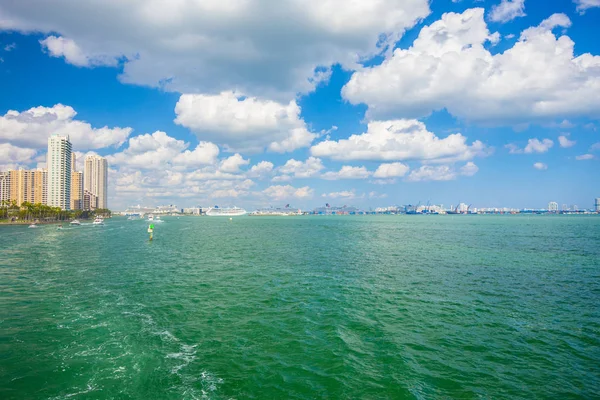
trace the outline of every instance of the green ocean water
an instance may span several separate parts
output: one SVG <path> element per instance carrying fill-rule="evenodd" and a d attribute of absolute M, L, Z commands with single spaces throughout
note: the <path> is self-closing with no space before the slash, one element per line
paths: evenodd
<path fill-rule="evenodd" d="M 313 217 L 166 218 L 155 226 L 155 240 L 149 243 L 145 222 L 113 217 L 103 228 L 86 225 L 57 231 L 55 227 L 29 228 L 0 226 L 0 399 L 578 399 L 598 398 L 600 391 L 600 216 L 317 216 Z"/>

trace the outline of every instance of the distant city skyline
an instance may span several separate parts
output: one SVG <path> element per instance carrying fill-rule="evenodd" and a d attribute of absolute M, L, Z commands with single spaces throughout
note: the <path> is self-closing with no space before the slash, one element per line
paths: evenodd
<path fill-rule="evenodd" d="M 112 209 L 124 209 L 130 204 L 222 204 L 254 208 L 291 203 L 306 209 L 328 202 L 368 207 L 431 202 L 448 206 L 462 202 L 479 207 L 545 208 L 550 201 L 589 209 L 600 194 L 600 99 L 598 69 L 600 62 L 600 6 L 592 2 L 573 1 L 547 2 L 494 0 L 470 1 L 436 0 L 361 2 L 317 2 L 299 10 L 290 2 L 278 2 L 268 14 L 257 0 L 248 0 L 245 7 L 198 9 L 200 3 L 187 2 L 169 12 L 129 2 L 82 4 L 66 1 L 55 5 L 39 0 L 31 0 L 26 8 L 13 1 L 0 4 L 0 84 L 5 95 L 0 97 L 0 170 L 46 168 L 47 142 L 52 133 L 70 137 L 80 173 L 87 156 L 102 156 L 108 161 L 106 194 L 84 187 L 84 201 L 105 203 Z M 211 23 L 186 24 L 190 15 L 206 17 Z M 133 15 L 125 32 L 118 22 L 121 15 Z M 331 4 L 339 4 L 345 12 L 331 15 Z M 293 18 L 294 24 L 273 23 L 275 18 Z"/>

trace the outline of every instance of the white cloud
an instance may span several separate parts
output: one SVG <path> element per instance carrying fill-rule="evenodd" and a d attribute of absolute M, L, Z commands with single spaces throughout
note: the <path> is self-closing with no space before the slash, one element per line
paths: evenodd
<path fill-rule="evenodd" d="M 0 171 L 5 170 L 18 168 L 20 166 L 26 166 L 32 163 L 37 153 L 36 150 L 27 148 L 22 148 L 14 146 L 9 143 L 0 143 Z"/>
<path fill-rule="evenodd" d="M 504 146 L 509 149 L 509 153 L 514 154 L 521 154 L 525 153 L 529 154 L 534 153 L 544 153 L 553 147 L 554 143 L 551 139 L 546 139 L 540 140 L 536 138 L 528 139 L 528 143 L 524 149 L 519 148 L 516 144 L 509 144 Z"/>
<path fill-rule="evenodd" d="M 314 195 L 314 190 L 308 186 L 305 186 L 300 188 L 296 188 L 290 185 L 274 185 L 276 186 L 271 186 L 262 191 L 264 194 L 269 197 L 276 200 L 280 200 L 294 198 L 310 198 Z"/>
<path fill-rule="evenodd" d="M 417 169 L 413 169 L 406 180 L 410 182 L 427 181 L 446 181 L 458 179 L 458 176 L 473 176 L 478 172 L 478 168 L 473 162 L 469 162 L 457 171 L 453 166 L 447 165 L 441 165 L 437 166 L 425 165 Z"/>
<path fill-rule="evenodd" d="M 369 192 L 369 198 L 386 198 L 387 196 L 387 194 L 380 194 L 374 191 L 370 191 L 372 192 Z"/>
<path fill-rule="evenodd" d="M 304 162 L 293 159 L 289 160 L 281 167 L 277 170 L 282 174 L 290 177 L 292 176 L 295 178 L 309 178 L 318 175 L 320 171 L 324 169 L 324 165 L 320 159 L 314 157 L 310 157 Z M 282 178 L 281 180 L 286 180 L 286 178 Z"/>
<path fill-rule="evenodd" d="M 596 157 L 592 154 L 584 154 L 582 155 L 576 156 L 576 160 L 590 160 L 595 158 Z"/>
<path fill-rule="evenodd" d="M 559 136 L 558 141 L 559 139 L 559 143 L 562 148 L 568 148 L 574 146 L 576 143 L 576 141 L 572 141 L 567 138 L 569 137 L 562 135 L 564 136 Z"/>
<path fill-rule="evenodd" d="M 357 197 L 357 195 L 354 189 L 350 191 L 343 191 L 327 193 L 322 194 L 323 199 L 324 198 L 338 198 L 353 199 Z"/>
<path fill-rule="evenodd" d="M 590 147 L 590 151 L 595 151 L 600 150 L 600 142 L 596 143 L 595 143 Z"/>
<path fill-rule="evenodd" d="M 182 95 L 175 108 L 176 117 L 175 122 L 192 130 L 202 140 L 210 140 L 222 145 L 232 151 L 243 151 L 258 152 L 267 148 L 272 151 L 279 152 L 286 152 L 309 146 L 317 135 L 308 131 L 305 123 L 300 116 L 300 108 L 295 101 L 284 104 L 269 100 L 262 100 L 255 97 L 245 97 L 233 92 L 223 92 L 218 95 Z"/>
<path fill-rule="evenodd" d="M 582 14 L 584 14 L 586 10 L 592 8 L 596 7 L 600 7 L 600 0 L 573 0 L 576 5 L 576 10 Z"/>
<path fill-rule="evenodd" d="M 3 47 L 5 48 L 3 48 L 5 52 L 9 52 L 13 50 L 17 47 L 16 43 L 13 42 L 13 43 L 8 44 Z"/>
<path fill-rule="evenodd" d="M 117 147 L 124 143 L 134 129 L 130 128 L 109 128 L 105 126 L 101 128 L 94 128 L 88 123 L 74 119 L 77 113 L 72 107 L 58 104 L 50 108 L 40 106 L 21 112 L 9 110 L 4 116 L 0 116 L 0 143 L 7 142 L 16 145 L 30 147 L 38 149 L 47 148 L 48 139 L 52 134 L 69 135 L 74 149 L 78 150 L 97 149 L 113 146 Z"/>
<path fill-rule="evenodd" d="M 240 167 L 247 165 L 249 165 L 250 161 L 244 158 L 238 153 L 237 153 L 221 161 L 219 169 L 224 172 L 229 173 L 236 173 L 240 172 Z"/>
<path fill-rule="evenodd" d="M 429 0 L 380 0 L 376 1 L 312 0 L 273 1 L 269 0 L 205 0 L 201 1 L 175 0 L 169 2 L 150 0 L 82 2 L 69 0 L 30 0 L 26 2 L 3 2 L 0 6 L 0 30 L 15 30 L 26 33 L 39 32 L 56 35 L 51 44 L 60 39 L 75 44 L 77 50 L 67 49 L 60 43 L 54 54 L 66 56 L 66 61 L 84 65 L 95 59 L 113 60 L 123 56 L 124 67 L 120 79 L 124 82 L 157 87 L 184 93 L 216 93 L 234 88 L 250 94 L 271 98 L 290 99 L 298 92 L 308 92 L 329 75 L 329 66 L 339 63 L 346 68 L 354 68 L 359 61 L 380 53 L 399 39 L 402 33 L 430 14 Z"/>
<path fill-rule="evenodd" d="M 73 40 L 62 37 L 50 36 L 45 39 L 40 41 L 40 43 L 45 50 L 53 57 L 64 57 L 67 62 L 74 65 L 82 67 L 101 66 L 114 66 L 118 64 L 118 57 L 101 54 L 94 55 L 90 54 L 86 54 Z"/>
<path fill-rule="evenodd" d="M 112 165 L 120 165 L 142 169 L 163 169 L 165 165 L 176 158 L 187 146 L 185 142 L 171 137 L 164 132 L 157 131 L 151 134 L 140 135 L 129 139 L 128 147 L 123 151 L 107 156 L 107 161 Z"/>
<path fill-rule="evenodd" d="M 327 180 L 357 179 L 367 179 L 372 173 L 363 166 L 359 167 L 353 166 L 344 166 L 337 172 L 329 171 L 321 175 L 321 178 Z"/>
<path fill-rule="evenodd" d="M 525 153 L 544 153 L 548 151 L 554 144 L 552 140 L 548 139 L 544 139 L 541 141 L 536 138 L 532 138 L 534 139 L 529 139 L 528 143 L 524 150 Z"/>
<path fill-rule="evenodd" d="M 540 170 L 547 170 L 548 168 L 549 167 L 545 164 L 540 162 L 537 162 L 533 164 L 533 166 L 534 168 Z"/>
<path fill-rule="evenodd" d="M 441 20 L 423 28 L 410 49 L 395 49 L 393 55 L 381 64 L 355 72 L 342 91 L 343 97 L 353 104 L 363 103 L 368 105 L 367 117 L 371 119 L 383 119 L 403 117 L 420 117 L 445 108 L 454 116 L 475 122 L 502 125 L 544 121 L 570 117 L 600 118 L 600 76 L 597 72 L 600 67 L 600 57 L 587 53 L 574 57 L 574 41 L 567 36 L 555 36 L 552 30 L 557 27 L 567 28 L 572 23 L 565 14 L 555 14 L 537 26 L 524 30 L 515 44 L 504 52 L 493 54 L 486 48 L 487 43 L 496 43 L 500 35 L 490 33 L 484 19 L 484 9 L 468 9 L 463 14 L 451 13 L 444 14 Z"/>
<path fill-rule="evenodd" d="M 264 179 L 264 178 L 272 173 L 274 166 L 274 164 L 268 161 L 262 161 L 257 164 L 252 166 L 248 172 L 248 176 L 254 178 Z"/>
<path fill-rule="evenodd" d="M 490 20 L 496 22 L 501 22 L 503 23 L 508 22 L 516 18 L 526 16 L 524 11 L 525 7 L 525 0 L 502 0 L 500 4 L 493 6 L 491 11 L 489 15 Z"/>
<path fill-rule="evenodd" d="M 389 163 L 381 164 L 374 173 L 373 176 L 375 178 L 389 178 L 400 177 L 405 176 L 408 172 L 410 168 L 406 165 L 399 162 L 394 163 Z"/>
<path fill-rule="evenodd" d="M 452 180 L 456 179 L 456 173 L 451 167 L 446 165 L 434 166 L 425 165 L 413 170 L 408 177 L 407 181 L 411 182 L 426 181 L 443 181 Z"/>
<path fill-rule="evenodd" d="M 367 132 L 359 135 L 353 135 L 348 138 L 337 141 L 326 140 L 315 145 L 311 148 L 311 154 L 320 157 L 329 157 L 336 160 L 360 160 L 393 161 L 416 160 L 426 162 L 445 163 L 470 160 L 477 156 L 486 156 L 490 150 L 481 141 L 475 141 L 471 145 L 467 145 L 467 138 L 458 133 L 442 139 L 429 132 L 421 121 L 413 120 L 395 120 L 393 121 L 369 121 Z"/>
<path fill-rule="evenodd" d="M 472 162 L 469 162 L 460 168 L 460 174 L 464 176 L 473 176 L 478 172 L 479 168 Z"/>

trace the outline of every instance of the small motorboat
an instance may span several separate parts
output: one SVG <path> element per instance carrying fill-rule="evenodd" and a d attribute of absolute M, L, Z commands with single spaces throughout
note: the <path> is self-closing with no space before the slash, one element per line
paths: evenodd
<path fill-rule="evenodd" d="M 92 224 L 95 225 L 104 225 L 104 220 L 100 217 L 96 217 Z"/>
<path fill-rule="evenodd" d="M 79 221 L 76 219 L 72 221 L 71 220 L 70 225 L 74 226 L 78 226 L 81 225 L 80 221 Z"/>
<path fill-rule="evenodd" d="M 38 225 L 35 223 L 33 223 L 29 225 L 28 228 L 38 228 Z"/>

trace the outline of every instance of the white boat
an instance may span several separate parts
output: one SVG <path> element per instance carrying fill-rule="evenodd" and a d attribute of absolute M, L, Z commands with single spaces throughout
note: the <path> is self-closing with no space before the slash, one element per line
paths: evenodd
<path fill-rule="evenodd" d="M 152 214 L 148 216 L 148 221 L 153 221 L 154 220 L 154 216 Z"/>
<path fill-rule="evenodd" d="M 70 225 L 74 226 L 78 226 L 81 225 L 80 221 L 79 221 L 76 219 L 72 221 L 71 220 Z"/>
<path fill-rule="evenodd" d="M 104 225 L 104 220 L 100 217 L 96 217 L 92 224 L 95 225 Z"/>
<path fill-rule="evenodd" d="M 245 215 L 247 213 L 245 209 L 240 208 L 236 207 L 228 208 L 220 208 L 217 206 L 210 208 L 206 213 L 207 216 L 219 216 L 228 217 Z"/>
<path fill-rule="evenodd" d="M 165 222 L 159 217 L 161 216 L 156 216 L 154 220 L 155 223 L 160 223 Z"/>
<path fill-rule="evenodd" d="M 27 227 L 30 228 L 38 228 L 38 225 L 34 223 L 32 224 L 31 224 Z"/>

